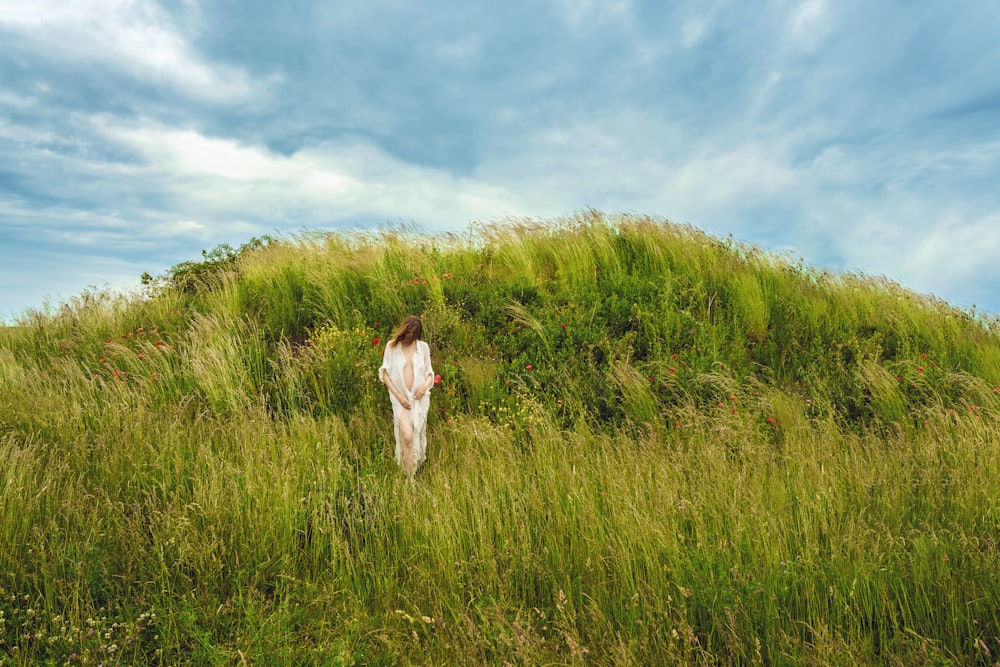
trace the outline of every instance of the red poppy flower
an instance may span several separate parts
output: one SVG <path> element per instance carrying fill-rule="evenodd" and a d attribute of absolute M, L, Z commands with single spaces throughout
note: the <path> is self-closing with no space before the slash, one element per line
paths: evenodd
<path fill-rule="evenodd" d="M 442 278 L 448 278 L 452 277 L 453 274 L 451 273 L 444 273 L 443 275 L 442 273 Z"/>
<path fill-rule="evenodd" d="M 561 328 L 565 330 L 567 328 L 567 324 L 565 322 L 561 324 Z"/>
<path fill-rule="evenodd" d="M 372 341 L 373 346 L 378 346 L 380 339 L 379 337 L 375 337 Z"/>
<path fill-rule="evenodd" d="M 677 420 L 674 424 L 675 429 L 680 429 L 681 427 L 681 423 L 678 421 Z"/>
<path fill-rule="evenodd" d="M 675 373 L 675 369 L 673 368 L 669 368 L 669 372 L 670 374 L 674 374 Z"/>
<path fill-rule="evenodd" d="M 435 386 L 436 386 L 441 383 L 441 379 L 442 379 L 440 374 L 436 374 L 438 375 L 435 375 L 433 381 Z"/>
<path fill-rule="evenodd" d="M 918 367 L 917 372 L 919 373 L 923 373 L 924 371 L 925 370 L 921 367 Z"/>
<path fill-rule="evenodd" d="M 672 360 L 673 359 L 677 359 L 678 357 L 679 356 L 675 353 L 671 355 Z"/>
<path fill-rule="evenodd" d="M 766 422 L 768 423 L 772 423 L 774 422 L 774 418 L 769 416 L 769 417 L 766 418 Z"/>
<path fill-rule="evenodd" d="M 531 364 L 527 364 L 524 369 L 529 371 L 533 369 L 533 367 Z"/>
<path fill-rule="evenodd" d="M 137 354 L 138 358 L 144 358 L 146 357 L 146 353 L 145 352 L 141 352 Z"/>
<path fill-rule="evenodd" d="M 920 357 L 922 359 L 926 358 L 926 354 L 921 352 Z"/>

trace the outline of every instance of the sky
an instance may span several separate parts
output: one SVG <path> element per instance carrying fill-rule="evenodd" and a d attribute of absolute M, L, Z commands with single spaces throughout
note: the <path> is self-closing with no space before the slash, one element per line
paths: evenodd
<path fill-rule="evenodd" d="M 753 3 L 717 0 L 532 0 L 343 1 L 297 0 L 0 0 L 0 322 L 95 289 L 135 288 L 143 271 L 156 275 L 223 242 L 236 246 L 254 236 L 409 224 L 432 233 L 513 217 L 556 218 L 589 209 L 654 215 L 745 242 L 826 270 L 881 276 L 965 308 L 1000 314 L 1000 4 L 993 0 L 763 0 Z"/>

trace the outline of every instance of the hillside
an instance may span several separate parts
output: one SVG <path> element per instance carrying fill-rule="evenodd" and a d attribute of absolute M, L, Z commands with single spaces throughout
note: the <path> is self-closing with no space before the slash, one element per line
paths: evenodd
<path fill-rule="evenodd" d="M 129 299 L 86 293 L 49 315 L 29 314 L 14 328 L 0 329 L 0 562 L 0 664 L 180 664 L 887 664 L 989 664 L 1000 652 L 1000 325 L 871 277 L 831 274 L 659 219 L 588 212 L 570 219 L 476 227 L 461 235 L 309 232 L 291 239 L 254 239 L 239 249 L 222 247 L 147 281 L 147 295 Z M 410 490 L 393 462 L 389 397 L 376 379 L 381 347 L 403 315 L 421 314 L 441 384 L 433 390 L 429 461 Z"/>

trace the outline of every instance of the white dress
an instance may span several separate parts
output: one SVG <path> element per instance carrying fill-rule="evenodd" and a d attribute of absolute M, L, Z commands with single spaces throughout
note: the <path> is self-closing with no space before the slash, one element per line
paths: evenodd
<path fill-rule="evenodd" d="M 413 398 L 414 389 L 426 382 L 428 377 L 433 378 L 434 373 L 431 363 L 429 344 L 418 339 L 413 355 L 413 388 L 406 388 L 403 375 L 406 355 L 393 344 L 387 344 L 378 376 L 381 382 L 385 370 L 394 386 L 409 399 L 411 405 L 410 412 L 413 428 L 413 435 L 414 462 L 419 466 L 426 458 L 426 426 L 430 400 L 430 389 L 434 386 L 432 381 L 426 393 L 418 400 Z M 398 464 L 402 464 L 401 442 L 399 430 L 399 420 L 405 409 L 390 391 L 390 398 L 393 410 L 395 441 L 395 459 Z"/>

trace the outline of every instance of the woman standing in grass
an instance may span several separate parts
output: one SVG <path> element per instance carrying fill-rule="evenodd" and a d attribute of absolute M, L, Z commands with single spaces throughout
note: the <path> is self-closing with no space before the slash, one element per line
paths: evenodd
<path fill-rule="evenodd" d="M 417 468 L 426 458 L 426 425 L 429 408 L 429 392 L 433 385 L 434 377 L 428 344 L 422 340 L 422 322 L 420 318 L 412 315 L 406 317 L 391 340 L 387 343 L 379 373 L 380 380 L 385 383 L 389 391 L 393 410 L 395 438 L 395 460 L 401 465 L 406 476 L 412 481 Z"/>

